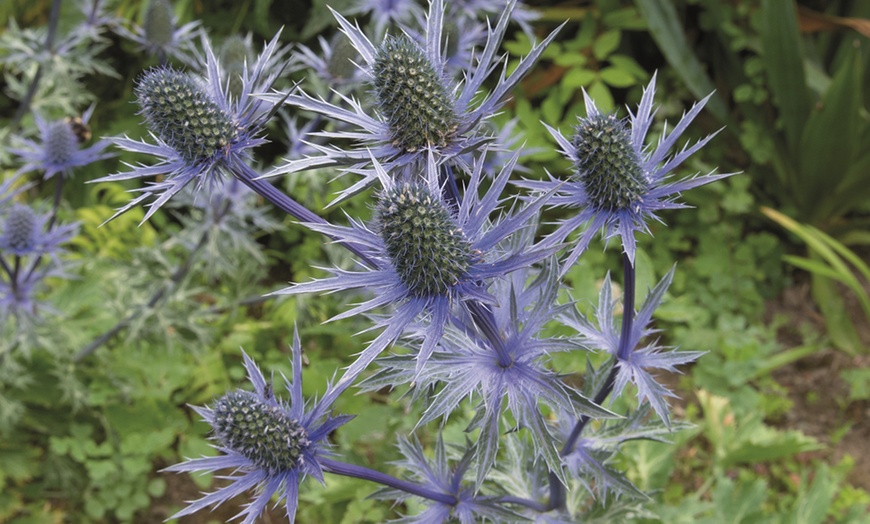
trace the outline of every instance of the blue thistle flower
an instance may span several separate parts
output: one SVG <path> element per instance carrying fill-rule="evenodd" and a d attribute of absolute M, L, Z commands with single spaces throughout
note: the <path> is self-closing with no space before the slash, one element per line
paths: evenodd
<path fill-rule="evenodd" d="M 663 135 L 654 148 L 648 148 L 645 142 L 654 115 L 655 75 L 645 90 L 637 111 L 625 120 L 601 113 L 591 98 L 584 92 L 587 116 L 580 119 L 573 138 L 569 140 L 554 128 L 547 127 L 560 146 L 563 154 L 574 163 L 575 173 L 565 182 L 551 176 L 549 181 L 519 181 L 518 185 L 531 189 L 547 191 L 559 185 L 559 191 L 549 205 L 579 208 L 577 215 L 561 222 L 548 239 L 547 243 L 558 244 L 585 223 L 589 223 L 564 264 L 566 272 L 587 248 L 594 235 L 601 229 L 606 239 L 619 235 L 625 252 L 633 264 L 636 248 L 635 231 L 648 232 L 648 220 L 660 220 L 656 214 L 659 210 L 686 208 L 685 204 L 675 201 L 681 192 L 727 177 L 734 173 L 698 175 L 672 183 L 672 171 L 714 137 L 714 133 L 683 149 L 671 158 L 667 156 L 681 135 L 705 105 L 708 97 L 695 104 L 670 133 Z"/>
<path fill-rule="evenodd" d="M 28 186 L 12 189 L 16 177 L 0 184 L 0 324 L 12 315 L 22 320 L 36 319 L 39 308 L 52 309 L 37 299 L 36 295 L 43 281 L 50 276 L 67 278 L 60 260 L 61 245 L 69 241 L 77 233 L 78 223 L 46 227 L 52 221 L 50 213 L 40 213 L 25 204 L 9 203 L 13 197 Z"/>
<path fill-rule="evenodd" d="M 348 150 L 334 146 L 317 146 L 322 155 L 295 160 L 291 159 L 269 172 L 266 177 L 319 167 L 345 165 L 364 167 L 373 156 L 389 171 L 414 163 L 422 166 L 429 151 L 437 152 L 439 164 L 453 158 L 462 165 L 460 155 L 478 149 L 493 139 L 481 131 L 481 125 L 495 114 L 556 34 L 557 29 L 531 51 L 508 76 L 505 70 L 496 86 L 483 96 L 479 96 L 483 83 L 503 59 L 497 54 L 514 6 L 514 0 L 508 3 L 496 26 L 488 31 L 486 45 L 475 59 L 476 67 L 468 72 L 461 86 L 451 82 L 446 78 L 442 39 L 444 8 L 442 0 L 431 0 L 424 43 L 418 43 L 406 34 L 388 37 L 377 47 L 354 25 L 335 12 L 339 25 L 361 56 L 364 69 L 371 81 L 376 101 L 375 111 L 367 111 L 354 99 L 341 95 L 349 109 L 336 106 L 322 99 L 316 99 L 301 91 L 286 98 L 286 103 L 348 125 L 356 129 L 332 131 L 323 134 L 334 139 L 346 139 L 356 144 Z M 369 178 L 344 192 L 344 197 L 360 190 L 376 180 Z M 270 99 L 277 100 L 280 95 L 269 95 Z"/>
<path fill-rule="evenodd" d="M 608 352 L 616 359 L 617 373 L 610 398 L 618 398 L 626 386 L 631 383 L 637 387 L 637 397 L 639 402 L 647 400 L 661 420 L 669 424 L 669 410 L 666 398 L 675 396 L 671 391 L 656 381 L 652 371 L 659 369 L 678 373 L 676 366 L 689 363 L 700 357 L 703 352 L 667 350 L 655 340 L 640 348 L 641 341 L 657 332 L 649 326 L 653 313 L 661 301 L 672 280 L 675 268 L 673 266 L 662 280 L 650 291 L 633 322 L 624 354 L 619 351 L 620 334 L 614 319 L 614 306 L 609 273 L 599 295 L 599 303 L 595 311 L 598 327 L 575 309 L 559 317 L 564 324 L 576 330 L 587 347 Z"/>
<path fill-rule="evenodd" d="M 454 207 L 443 199 L 434 154 L 430 153 L 423 178 L 394 180 L 376 160 L 372 160 L 375 172 L 383 187 L 377 208 L 377 220 L 369 226 L 353 221 L 349 227 L 321 224 L 305 224 L 310 228 L 343 242 L 364 246 L 366 255 L 379 265 L 359 271 L 330 270 L 332 277 L 286 288 L 275 294 L 291 294 L 359 289 L 374 291 L 376 296 L 337 316 L 333 320 L 368 312 L 387 306 L 395 307 L 395 312 L 376 321 L 376 326 L 385 328 L 348 369 L 341 381 L 352 380 L 384 349 L 396 340 L 415 319 L 422 316 L 428 317 L 423 344 L 418 354 L 416 368 L 419 373 L 442 336 L 453 306 L 465 307 L 465 302 L 493 303 L 493 299 L 486 291 L 489 281 L 530 265 L 552 254 L 554 249 L 544 250 L 534 247 L 502 248 L 499 244 L 512 234 L 527 227 L 544 202 L 543 198 L 533 202 L 514 214 L 503 218 L 495 224 L 490 224 L 490 216 L 500 204 L 499 197 L 516 162 L 516 157 L 497 175 L 483 196 L 479 196 L 483 174 L 482 162 L 476 163 L 462 200 Z"/>
<path fill-rule="evenodd" d="M 78 224 L 70 224 L 54 227 L 49 230 L 45 227 L 51 219 L 51 213 L 37 213 L 29 206 L 17 203 L 12 205 L 2 213 L 3 222 L 0 231 L 0 254 L 8 254 L 18 256 L 41 255 L 51 255 L 56 253 L 60 245 L 67 242 L 76 234 Z"/>
<path fill-rule="evenodd" d="M 231 468 L 234 472 L 226 477 L 231 483 L 195 501 L 171 517 L 178 518 L 211 506 L 216 506 L 242 493 L 256 488 L 259 494 L 235 518 L 244 517 L 244 524 L 252 524 L 277 492 L 283 500 L 289 521 L 294 522 L 298 501 L 299 486 L 306 476 L 312 476 L 323 484 L 323 469 L 319 461 L 332 455 L 328 435 L 350 420 L 352 416 L 334 416 L 328 413 L 331 405 L 344 389 L 330 386 L 321 401 L 306 402 L 302 392 L 302 353 L 298 334 L 295 330 L 292 351 L 292 380 L 283 379 L 290 398 L 288 403 L 279 399 L 253 360 L 243 352 L 244 364 L 254 391 L 234 390 L 216 400 L 211 408 L 193 408 L 211 425 L 220 455 L 189 460 L 165 469 L 172 472 L 214 471 Z"/>
<path fill-rule="evenodd" d="M 83 149 L 82 144 L 90 139 L 90 131 L 87 126 L 94 111 L 93 105 L 78 119 L 64 119 L 48 122 L 36 113 L 35 118 L 40 137 L 39 142 L 29 139 L 19 139 L 19 146 L 11 149 L 24 163 L 19 170 L 20 173 L 35 171 L 42 171 L 46 180 L 59 173 L 67 178 L 72 175 L 75 168 L 85 166 L 97 161 L 115 156 L 104 151 L 110 142 L 102 139 Z"/>
<path fill-rule="evenodd" d="M 169 0 L 150 0 L 146 8 L 144 20 L 142 26 L 134 25 L 132 31 L 118 25 L 116 31 L 121 36 L 137 43 L 140 49 L 158 58 L 161 63 L 165 63 L 168 58 L 173 58 L 190 65 L 194 64 L 196 51 L 193 42 L 201 32 L 200 21 L 193 21 L 178 27 L 178 22 Z"/>
<path fill-rule="evenodd" d="M 271 58 L 277 47 L 278 34 L 266 46 L 255 62 L 241 77 L 241 89 L 237 97 L 228 92 L 224 74 L 209 43 L 204 39 L 206 77 L 202 78 L 164 66 L 149 70 L 139 80 L 135 90 L 141 110 L 155 143 L 133 140 L 125 136 L 109 139 L 117 146 L 124 150 L 151 155 L 159 159 L 158 163 L 150 166 L 125 164 L 132 170 L 107 176 L 94 181 L 114 181 L 160 176 L 164 179 L 132 191 L 142 193 L 119 210 L 112 218 L 153 197 L 143 220 L 147 219 L 185 186 L 195 181 L 197 190 L 206 187 L 210 192 L 224 176 L 252 172 L 247 163 L 251 157 L 250 150 L 264 143 L 258 136 L 269 117 L 265 109 L 271 106 L 251 93 L 269 89 L 279 72 L 270 71 Z"/>
<path fill-rule="evenodd" d="M 484 481 L 495 461 L 500 444 L 500 423 L 504 411 L 509 410 L 518 426 L 529 430 L 538 456 L 543 458 L 553 471 L 561 471 L 561 462 L 555 441 L 540 410 L 541 403 L 556 411 L 565 410 L 598 418 L 613 416 L 564 384 L 558 375 L 545 366 L 546 356 L 556 352 L 575 350 L 581 347 L 567 339 L 543 338 L 538 335 L 545 324 L 567 310 L 569 305 L 555 305 L 559 288 L 554 261 L 536 276 L 526 267 L 493 284 L 492 293 L 496 303 L 491 307 L 498 336 L 490 338 L 481 333 L 470 318 L 449 327 L 423 370 L 418 373 L 414 364 L 414 355 L 391 356 L 378 361 L 384 369 L 364 381 L 361 386 L 366 390 L 376 390 L 414 381 L 414 398 L 422 396 L 428 399 L 428 405 L 418 425 L 426 424 L 440 417 L 447 418 L 463 399 L 477 398 L 477 415 L 467 430 L 481 429 L 476 456 L 478 485 Z M 420 332 L 413 338 L 425 341 L 425 332 Z"/>

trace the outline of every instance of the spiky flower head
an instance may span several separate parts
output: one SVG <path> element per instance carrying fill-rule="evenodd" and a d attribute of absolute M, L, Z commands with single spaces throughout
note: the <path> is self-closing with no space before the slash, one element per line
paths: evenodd
<path fill-rule="evenodd" d="M 242 87 L 242 78 L 248 63 L 252 62 L 250 38 L 246 39 L 238 35 L 232 35 L 224 40 L 220 48 L 220 60 L 226 75 L 227 89 L 233 96 L 237 97 L 240 95 Z"/>
<path fill-rule="evenodd" d="M 7 211 L 4 223 L 2 234 L 0 234 L 0 249 L 20 256 L 28 253 L 34 250 L 38 232 L 37 228 L 38 224 L 36 215 L 30 207 L 22 204 L 15 204 Z"/>
<path fill-rule="evenodd" d="M 443 294 L 463 278 L 476 258 L 471 245 L 458 225 L 452 211 L 447 206 L 440 195 L 434 194 L 428 186 L 416 180 L 398 183 L 388 190 L 384 191 L 378 203 L 377 214 L 382 239 L 387 254 L 401 280 L 412 294 L 422 297 Z"/>
<path fill-rule="evenodd" d="M 146 122 L 151 130 L 186 161 L 195 162 L 214 156 L 226 149 L 236 136 L 236 130 L 231 118 L 205 90 L 201 84 L 189 74 L 162 67 L 150 70 L 141 77 L 134 90 Z"/>
<path fill-rule="evenodd" d="M 451 316 L 462 315 L 458 310 L 481 307 L 481 303 L 493 304 L 496 300 L 486 291 L 491 282 L 540 260 L 555 252 L 555 248 L 543 250 L 536 245 L 511 244 L 506 239 L 521 233 L 533 223 L 546 197 L 535 200 L 513 213 L 494 218 L 495 211 L 501 206 L 500 196 L 518 159 L 514 156 L 482 191 L 484 180 L 483 159 L 476 160 L 464 194 L 457 204 L 449 203 L 443 195 L 439 177 L 440 169 L 430 151 L 422 181 L 395 179 L 373 158 L 375 175 L 384 188 L 373 224 L 352 223 L 349 227 L 312 223 L 305 225 L 338 241 L 360 245 L 373 266 L 357 271 L 333 270 L 330 278 L 295 285 L 277 292 L 281 294 L 345 291 L 362 288 L 375 293 L 373 298 L 340 315 L 336 319 L 367 312 L 390 306 L 391 314 L 378 318 L 376 326 L 385 328 L 348 369 L 339 383 L 351 382 L 387 347 L 400 337 L 417 318 L 426 319 L 420 330 L 423 342 L 414 356 L 415 373 L 421 371 L 441 338 Z"/>
<path fill-rule="evenodd" d="M 104 152 L 110 142 L 102 139 L 85 148 L 81 146 L 90 140 L 91 131 L 89 127 L 89 122 L 94 110 L 93 105 L 80 117 L 47 121 L 37 114 L 35 119 L 39 133 L 39 141 L 28 139 L 19 139 L 17 146 L 11 149 L 24 163 L 18 172 L 42 171 L 47 179 L 59 173 L 67 177 L 72 175 L 75 168 L 86 166 L 94 162 L 114 156 L 113 154 Z"/>
<path fill-rule="evenodd" d="M 517 185 L 538 191 L 548 191 L 557 188 L 559 193 L 550 200 L 550 205 L 579 209 L 576 215 L 563 221 L 547 239 L 545 245 L 561 244 L 574 230 L 589 222 L 564 264 L 564 271 L 570 269 L 600 229 L 607 240 L 617 235 L 621 240 L 623 249 L 633 264 L 636 248 L 635 231 L 648 232 L 649 220 L 661 221 L 657 215 L 660 210 L 685 208 L 676 200 L 681 192 L 729 176 L 734 173 L 697 175 L 678 181 L 670 181 L 676 168 L 713 138 L 714 133 L 691 145 L 687 144 L 676 155 L 668 156 L 682 134 L 704 106 L 709 96 L 694 105 L 671 131 L 664 134 L 652 148 L 644 144 L 654 116 L 655 75 L 645 89 L 637 111 L 624 120 L 600 112 L 592 99 L 584 92 L 587 115 L 579 120 L 574 137 L 569 140 L 558 131 L 545 125 L 559 144 L 564 155 L 574 164 L 575 172 L 565 181 L 551 177 L 546 181 L 520 181 Z"/>
<path fill-rule="evenodd" d="M 615 211 L 629 209 L 641 200 L 647 189 L 647 184 L 639 155 L 632 147 L 630 131 L 624 121 L 611 114 L 599 114 L 581 120 L 572 139 L 576 157 L 575 174 L 571 177 L 583 184 L 591 205 L 602 211 Z"/>
<path fill-rule="evenodd" d="M 127 164 L 131 171 L 107 176 L 95 181 L 113 181 L 162 176 L 162 180 L 133 190 L 141 194 L 119 210 L 116 216 L 153 197 L 145 216 L 144 221 L 189 183 L 195 181 L 196 189 L 214 190 L 225 177 L 236 176 L 245 181 L 258 176 L 248 165 L 251 149 L 266 141 L 258 136 L 270 116 L 271 104 L 251 94 L 269 90 L 280 72 L 271 70 L 272 60 L 277 48 L 280 35 L 276 35 L 242 75 L 241 89 L 238 96 L 231 95 L 226 88 L 226 77 L 208 41 L 202 40 L 205 49 L 204 78 L 163 65 L 147 71 L 139 80 L 134 90 L 146 121 L 156 145 L 119 136 L 110 140 L 124 150 L 155 156 L 159 161 L 153 166 Z"/>
<path fill-rule="evenodd" d="M 158 47 L 164 47 L 168 45 L 172 42 L 176 27 L 174 14 L 171 5 L 168 0 L 150 0 L 147 5 L 143 25 L 144 35 L 153 46 Z"/>
<path fill-rule="evenodd" d="M 334 416 L 328 413 L 331 405 L 344 389 L 330 385 L 321 401 L 307 402 L 302 393 L 302 356 L 298 332 L 294 332 L 292 351 L 292 380 L 284 379 L 290 402 L 280 400 L 253 360 L 243 353 L 244 364 L 254 391 L 239 390 L 231 391 L 217 400 L 211 408 L 194 408 L 212 427 L 221 455 L 188 460 L 165 470 L 179 472 L 233 470 L 226 478 L 232 483 L 195 501 L 172 517 L 177 518 L 223 502 L 245 491 L 257 488 L 257 496 L 236 517 L 244 517 L 244 524 L 252 524 L 278 491 L 284 500 L 289 521 L 293 523 L 296 511 L 299 486 L 308 474 L 323 482 L 323 469 L 319 461 L 331 456 L 329 435 L 353 417 L 347 416 Z"/>
<path fill-rule="evenodd" d="M 57 225 L 49 229 L 46 227 L 51 217 L 51 213 L 38 213 L 28 205 L 16 203 L 8 207 L 0 217 L 0 254 L 9 254 L 18 256 L 41 255 L 48 255 L 55 256 L 60 245 L 67 242 L 74 236 L 77 229 L 77 224 Z"/>
<path fill-rule="evenodd" d="M 274 474 L 298 467 L 304 461 L 303 454 L 311 445 L 306 429 L 296 419 L 291 419 L 281 406 L 261 401 L 254 393 L 246 391 L 232 391 L 223 396 L 214 403 L 212 423 L 217 440 L 222 447 L 235 451 L 247 458 L 257 467 Z"/>
<path fill-rule="evenodd" d="M 379 111 L 386 116 L 394 146 L 409 153 L 431 146 L 442 148 L 449 143 L 457 129 L 457 117 L 452 106 L 453 102 L 440 74 L 420 47 L 405 34 L 397 37 L 387 36 L 377 51 L 372 70 L 374 87 Z"/>
<path fill-rule="evenodd" d="M 484 146 L 496 139 L 484 124 L 495 115 L 556 34 L 558 29 L 530 51 L 510 73 L 504 70 L 497 83 L 482 96 L 484 82 L 504 63 L 499 49 L 515 5 L 515 0 L 508 1 L 496 25 L 486 31 L 485 43 L 469 58 L 471 65 L 463 69 L 463 81 L 453 81 L 446 72 L 443 37 L 445 8 L 443 0 L 431 0 L 423 34 L 417 40 L 409 30 L 398 36 L 387 36 L 376 45 L 356 26 L 334 12 L 342 31 L 352 43 L 361 59 L 358 63 L 370 80 L 374 92 L 375 108 L 366 108 L 354 98 L 342 97 L 345 108 L 311 96 L 300 90 L 285 98 L 267 94 L 268 100 L 281 100 L 300 109 L 316 113 L 347 126 L 328 132 L 328 136 L 337 140 L 328 145 L 318 144 L 317 133 L 311 138 L 321 155 L 289 160 L 269 172 L 268 177 L 322 167 L 351 165 L 357 168 L 367 167 L 373 157 L 390 173 L 401 167 L 420 171 L 430 151 L 436 154 L 438 163 L 450 162 L 467 171 L 472 168 L 463 156 L 472 151 L 481 151 Z M 376 177 L 371 176 L 339 194 L 340 200 L 377 183 Z M 374 170 L 354 169 L 354 173 L 373 174 Z M 352 144 L 346 148 L 335 144 L 338 139 Z"/>
<path fill-rule="evenodd" d="M 194 58 L 196 54 L 193 42 L 201 32 L 200 21 L 195 21 L 179 26 L 171 4 L 169 0 L 150 0 L 147 6 L 141 26 L 135 25 L 131 31 L 120 25 L 116 29 L 118 34 L 137 43 L 139 47 L 152 55 L 156 56 L 161 63 L 166 63 L 168 58 L 174 58 L 192 66 L 195 62 Z"/>

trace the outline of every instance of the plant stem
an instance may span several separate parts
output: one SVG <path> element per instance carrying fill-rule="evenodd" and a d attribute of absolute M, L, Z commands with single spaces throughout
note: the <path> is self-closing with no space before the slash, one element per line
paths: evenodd
<path fill-rule="evenodd" d="M 18 129 L 21 121 L 30 108 L 31 103 L 43 74 L 44 64 L 40 63 L 29 85 L 26 93 L 9 126 L 10 134 Z M 61 0 L 53 0 L 50 8 L 46 38 L 44 45 L 44 50 L 50 53 L 52 51 L 58 23 L 61 4 Z"/>
<path fill-rule="evenodd" d="M 364 467 L 324 458 L 320 458 L 319 462 L 325 471 L 335 474 L 371 481 L 431 500 L 452 506 L 457 503 L 457 499 L 452 495 L 436 491 L 411 482 L 405 481 L 381 472 Z"/>
<path fill-rule="evenodd" d="M 623 320 L 619 344 L 616 357 L 610 371 L 601 388 L 596 394 L 593 400 L 595 404 L 600 405 L 605 401 L 612 391 L 615 383 L 615 379 L 619 369 L 618 362 L 622 360 L 627 360 L 634 348 L 630 346 L 631 333 L 635 314 L 635 302 L 636 270 L 627 254 L 623 253 L 624 286 L 623 307 Z M 589 415 L 581 415 L 571 432 L 560 453 L 563 457 L 571 453 L 575 448 L 581 434 L 591 420 Z M 553 472 L 549 472 L 550 486 L 550 509 L 563 508 L 565 503 L 565 488 Z"/>
<path fill-rule="evenodd" d="M 290 197 L 265 180 L 258 179 L 259 175 L 243 162 L 238 162 L 232 166 L 237 179 L 280 209 L 302 222 L 321 224 L 328 224 L 327 221 Z M 360 258 L 362 262 L 372 268 L 379 268 L 378 263 L 367 254 L 361 246 L 351 243 L 342 243 L 342 245 Z"/>

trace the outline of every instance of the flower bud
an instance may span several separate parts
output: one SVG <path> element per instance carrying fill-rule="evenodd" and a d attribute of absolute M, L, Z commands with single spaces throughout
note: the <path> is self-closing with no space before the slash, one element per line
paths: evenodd
<path fill-rule="evenodd" d="M 168 0 L 150 0 L 146 9 L 143 27 L 146 40 L 157 47 L 163 47 L 171 43 L 175 29 L 174 15 L 170 4 Z"/>
<path fill-rule="evenodd" d="M 415 296 L 427 296 L 443 294 L 463 277 L 475 258 L 471 245 L 457 224 L 451 212 L 437 195 L 432 194 L 428 187 L 419 183 L 398 183 L 381 196 L 377 210 L 383 240 L 388 255 L 402 281 Z"/>
<path fill-rule="evenodd" d="M 235 97 L 239 97 L 242 90 L 242 76 L 245 71 L 246 65 L 254 62 L 245 39 L 237 35 L 234 35 L 227 38 L 223 43 L 220 50 L 221 63 L 225 72 L 229 91 Z"/>
<path fill-rule="evenodd" d="M 597 209 L 612 211 L 629 209 L 632 205 L 640 201 L 649 188 L 641 166 L 641 159 L 632 147 L 630 131 L 623 122 L 614 115 L 598 114 L 580 121 L 572 142 L 577 158 L 575 179 L 582 183 L 590 203 Z"/>
<path fill-rule="evenodd" d="M 413 152 L 430 145 L 445 146 L 457 129 L 457 118 L 447 89 L 444 85 L 441 77 L 422 49 L 407 36 L 395 37 L 388 36 L 378 50 L 373 67 L 374 84 L 378 108 L 388 121 L 394 146 L 408 152 Z"/>
<path fill-rule="evenodd" d="M 212 156 L 228 146 L 235 137 L 235 128 L 231 119 L 208 95 L 197 81 L 189 75 L 170 68 L 158 68 L 147 71 L 134 90 L 147 123 L 154 133 L 182 156 L 185 160 L 194 161 Z"/>
<path fill-rule="evenodd" d="M 255 394 L 245 391 L 232 391 L 217 400 L 213 408 L 213 425 L 216 436 L 221 446 L 235 451 L 246 457 L 256 466 L 271 472 L 287 471 L 301 464 L 303 460 L 302 454 L 310 445 L 307 432 L 299 422 L 290 418 L 282 407 L 276 404 L 268 404 L 260 400 Z"/>
<path fill-rule="evenodd" d="M 2 234 L 0 234 L 0 250 L 9 252 L 16 255 L 22 256 L 34 252 L 36 246 L 37 234 L 37 216 L 30 207 L 20 204 L 14 204 L 7 212 Z"/>
<path fill-rule="evenodd" d="M 47 163 L 51 165 L 60 166 L 68 166 L 79 149 L 79 142 L 78 138 L 71 127 L 69 122 L 64 120 L 58 120 L 48 124 L 47 130 L 44 140 L 44 149 Z"/>

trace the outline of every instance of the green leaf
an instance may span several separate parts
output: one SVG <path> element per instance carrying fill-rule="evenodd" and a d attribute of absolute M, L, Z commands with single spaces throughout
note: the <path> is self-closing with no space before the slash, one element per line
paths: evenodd
<path fill-rule="evenodd" d="M 677 72 L 690 91 L 695 97 L 700 99 L 714 92 L 715 88 L 699 59 L 692 52 L 692 47 L 687 40 L 680 23 L 676 8 L 673 2 L 657 0 L 637 0 L 637 5 L 646 21 L 651 35 L 668 62 Z M 729 117 L 725 104 L 715 92 L 707 104 L 707 108 L 723 123 L 729 124 Z"/>
<path fill-rule="evenodd" d="M 621 88 L 629 87 L 636 84 L 636 79 L 629 73 L 615 67 L 608 67 L 600 70 L 600 75 L 603 81 L 614 87 Z"/>
<path fill-rule="evenodd" d="M 619 46 L 621 35 L 620 30 L 610 30 L 600 35 L 595 41 L 592 48 L 593 54 L 598 61 L 603 60 Z"/>
<path fill-rule="evenodd" d="M 800 139 L 799 160 L 799 197 L 805 213 L 815 223 L 821 218 L 813 205 L 818 196 L 831 193 L 847 177 L 851 165 L 859 153 L 863 121 L 861 116 L 862 104 L 863 70 L 857 51 L 850 60 L 845 60 L 836 74 L 828 91 L 822 101 L 821 109 L 813 113 L 807 122 Z"/>
<path fill-rule="evenodd" d="M 799 33 L 795 6 L 791 0 L 787 2 L 770 0 L 763 0 L 761 12 L 763 57 L 770 87 L 779 110 L 779 115 L 783 122 L 789 150 L 795 152 L 810 108 L 810 101 L 806 87 L 803 56 Z"/>

